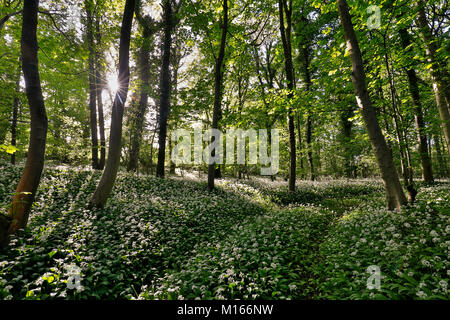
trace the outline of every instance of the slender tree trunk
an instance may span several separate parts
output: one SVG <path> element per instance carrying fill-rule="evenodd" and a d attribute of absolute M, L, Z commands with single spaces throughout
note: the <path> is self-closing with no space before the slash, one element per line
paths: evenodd
<path fill-rule="evenodd" d="M 315 180 L 315 173 L 313 157 L 312 146 L 312 119 L 310 114 L 308 114 L 307 119 L 306 137 L 306 141 L 308 148 L 308 162 L 310 170 L 310 180 L 313 181 Z"/>
<path fill-rule="evenodd" d="M 163 51 L 160 84 L 160 107 L 159 128 L 158 145 L 159 143 L 158 155 L 158 159 L 156 171 L 156 175 L 162 178 L 165 174 L 165 155 L 166 149 L 167 127 L 168 118 L 170 110 L 170 96 L 171 90 L 170 73 L 172 33 L 173 22 L 172 21 L 172 5 L 170 0 L 164 0 L 163 4 L 164 26 L 164 36 Z"/>
<path fill-rule="evenodd" d="M 20 88 L 20 71 L 19 73 L 19 78 L 16 82 L 16 86 L 14 99 L 13 104 L 13 110 L 11 128 L 11 145 L 15 147 L 16 147 L 17 131 L 18 114 L 19 108 L 19 98 L 18 96 Z M 15 152 L 11 154 L 11 164 L 15 166 L 16 160 L 16 152 Z"/>
<path fill-rule="evenodd" d="M 406 135 L 403 134 L 403 126 L 404 125 L 400 124 L 399 117 L 401 118 L 401 113 L 397 104 L 397 96 L 392 67 L 389 63 L 388 48 L 387 50 L 386 35 L 383 40 L 384 40 L 384 53 L 385 65 L 388 77 L 390 91 L 391 93 L 392 108 L 392 112 L 396 134 L 399 148 L 401 165 L 403 180 L 404 178 L 404 183 L 407 189 L 410 202 L 414 203 L 417 192 L 414 186 L 413 179 L 412 167 L 410 166 L 409 155 L 409 151 L 407 146 L 407 142 Z"/>
<path fill-rule="evenodd" d="M 440 178 L 444 177 L 448 177 L 448 170 L 447 163 L 443 154 L 441 147 L 441 140 L 438 134 L 435 134 L 433 138 L 436 151 L 437 159 L 439 170 L 439 176 Z"/>
<path fill-rule="evenodd" d="M 25 228 L 27 224 L 29 213 L 31 209 L 40 180 L 44 164 L 45 151 L 48 122 L 40 82 L 38 63 L 38 44 L 36 35 L 38 20 L 38 14 L 39 0 L 24 0 L 22 24 L 21 47 L 21 55 L 22 67 L 26 88 L 26 92 L 30 109 L 31 124 L 30 125 L 30 141 L 27 158 L 24 170 L 13 198 L 11 207 L 9 211 L 9 217 L 0 214 L 0 245 L 5 246 L 8 242 L 8 234 L 14 233 L 19 229 Z"/>
<path fill-rule="evenodd" d="M 218 129 L 219 123 L 221 116 L 222 85 L 225 66 L 224 61 L 225 57 L 225 53 L 226 41 L 228 30 L 228 0 L 223 0 L 223 17 L 221 27 L 222 30 L 220 48 L 219 53 L 216 59 L 215 70 L 214 97 L 214 104 L 212 124 L 212 129 Z M 214 163 L 208 165 L 208 190 L 211 191 L 214 189 L 214 181 L 216 173 L 215 167 L 216 167 Z M 215 156 L 215 149 L 210 149 L 211 158 Z M 211 144 L 215 141 L 213 136 L 211 139 Z"/>
<path fill-rule="evenodd" d="M 337 0 L 338 6 L 339 14 L 347 44 L 347 48 L 350 53 L 352 65 L 352 81 L 355 89 L 355 93 L 368 133 L 380 170 L 386 191 L 387 206 L 389 210 L 395 209 L 400 210 L 402 206 L 407 204 L 407 200 L 404 193 L 398 177 L 398 174 L 394 165 L 392 155 L 387 145 L 378 122 L 375 111 L 372 105 L 367 88 L 365 72 L 363 66 L 362 57 L 357 39 L 352 24 L 348 6 L 346 0 Z"/>
<path fill-rule="evenodd" d="M 418 84 L 417 76 L 413 67 L 409 67 L 406 72 L 408 77 L 409 89 L 412 99 L 414 107 L 415 121 L 419 146 L 419 154 L 421 162 L 422 177 L 426 183 L 433 183 L 433 176 L 431 162 L 428 152 L 427 136 L 425 132 L 425 126 Z M 411 42 L 409 34 L 405 28 L 401 28 L 399 32 L 403 49 L 408 52 L 408 48 Z"/>
<path fill-rule="evenodd" d="M 298 142 L 298 146 L 300 162 L 300 168 L 302 173 L 301 176 L 303 177 L 304 164 L 303 160 L 302 143 L 302 137 L 301 130 L 302 126 L 301 122 L 301 117 L 300 113 L 297 113 L 297 128 Z"/>
<path fill-rule="evenodd" d="M 92 164 L 92 169 L 99 169 L 98 150 L 97 122 L 97 118 L 96 101 L 97 97 L 96 82 L 95 57 L 94 33 L 93 12 L 94 8 L 94 4 L 92 0 L 86 0 L 85 5 L 87 16 L 86 34 L 87 38 L 89 54 L 88 62 L 89 68 L 89 100 L 90 120 L 91 142 Z"/>
<path fill-rule="evenodd" d="M 313 157 L 312 136 L 313 138 L 312 127 L 312 116 L 310 111 L 307 112 L 306 129 L 306 140 L 308 161 L 310 172 L 310 180 L 313 181 L 315 180 L 315 171 Z M 307 35 L 303 35 L 304 42 L 302 44 L 301 53 L 302 51 L 303 69 L 303 75 L 305 84 L 306 92 L 309 93 L 311 85 L 310 62 L 310 49 Z M 304 25 L 307 25 L 308 23 L 307 17 L 302 14 L 301 19 Z"/>
<path fill-rule="evenodd" d="M 97 14 L 96 23 L 96 45 L 97 45 L 95 58 L 96 82 L 97 112 L 98 110 L 98 126 L 100 138 L 100 159 L 98 165 L 99 170 L 103 170 L 105 165 L 106 157 L 106 147 L 105 128 L 104 119 L 103 102 L 102 95 L 105 83 L 103 79 L 104 75 L 101 65 L 102 56 L 100 52 L 101 39 L 100 24 L 99 17 Z"/>
<path fill-rule="evenodd" d="M 450 111 L 448 91 L 449 91 L 447 82 L 440 69 L 436 56 L 437 49 L 430 28 L 429 28 L 422 0 L 417 1 L 418 14 L 417 23 L 419 27 L 425 44 L 428 61 L 431 65 L 430 71 L 433 84 L 433 88 L 435 95 L 436 102 L 442 123 L 442 126 L 446 142 L 449 155 L 450 155 Z"/>
<path fill-rule="evenodd" d="M 270 107 L 267 101 L 265 88 L 262 77 L 261 72 L 261 64 L 259 55 L 255 46 L 254 48 L 254 54 L 255 58 L 257 75 L 263 103 L 265 107 L 265 110 L 269 110 Z M 265 71 L 267 84 L 269 89 L 273 89 L 273 80 L 270 79 L 270 58 L 268 58 L 267 63 L 267 69 L 266 73 Z M 267 117 L 266 124 L 266 128 L 271 128 L 275 122 L 275 120 L 270 120 L 269 121 Z M 271 148 L 271 136 L 269 133 L 268 138 L 268 146 L 270 152 Z M 239 179 L 241 179 L 242 171 L 241 173 L 242 168 L 239 164 Z M 270 175 L 271 180 L 274 181 L 275 177 L 274 175 Z M 301 162 L 301 166 L 303 169 L 303 162 Z M 270 54 L 267 51 L 266 56 Z M 300 128 L 300 124 L 299 122 L 298 128 Z M 300 153 L 301 155 L 301 150 Z"/>
<path fill-rule="evenodd" d="M 348 178 L 352 178 L 354 175 L 355 167 L 354 169 L 352 149 L 350 145 L 352 136 L 352 122 L 348 119 L 354 116 L 354 111 L 350 104 L 348 104 L 348 107 L 340 114 L 340 118 L 342 127 L 343 143 L 344 150 L 345 168 L 345 176 Z"/>
<path fill-rule="evenodd" d="M 292 0 L 289 0 L 289 6 L 286 0 L 278 0 L 279 14 L 280 32 L 283 45 L 286 79 L 287 79 L 287 87 L 289 90 L 288 99 L 289 101 L 293 98 L 294 80 L 293 63 L 292 56 L 291 35 L 292 23 L 291 25 L 292 9 Z M 295 191 L 296 175 L 296 148 L 295 131 L 294 116 L 292 108 L 289 106 L 288 115 L 289 145 L 290 151 L 290 159 L 289 182 L 288 180 L 289 187 L 289 191 Z M 286 19 L 287 27 L 285 27 L 285 15 Z"/>
<path fill-rule="evenodd" d="M 149 69 L 150 38 L 153 33 L 148 28 L 144 27 L 143 34 L 144 42 L 140 49 L 138 61 L 138 66 L 140 78 L 140 95 L 137 112 L 133 114 L 132 129 L 131 146 L 130 150 L 128 168 L 129 171 L 137 171 L 138 167 L 140 148 L 144 125 L 145 116 L 148 106 L 148 95 L 150 74 Z"/>
<path fill-rule="evenodd" d="M 171 63 L 173 72 L 172 83 L 172 109 L 177 108 L 178 100 L 178 74 L 180 66 L 181 56 L 179 47 L 180 45 L 175 37 L 175 44 L 176 44 L 173 48 L 172 59 Z M 172 142 L 169 137 L 169 151 L 170 157 L 169 174 L 175 174 L 176 170 L 176 164 L 172 160 L 171 156 L 172 152 Z M 171 125 L 176 126 L 178 119 L 172 118 Z"/>
<path fill-rule="evenodd" d="M 170 163 L 169 169 L 169 173 L 171 174 L 175 174 L 176 170 L 175 171 L 176 167 L 175 164 L 172 160 Z M 173 140 L 169 139 L 169 153 L 172 154 L 172 141 Z"/>
<path fill-rule="evenodd" d="M 122 125 L 124 106 L 127 96 L 130 76 L 129 63 L 129 53 L 131 30 L 135 5 L 135 0 L 126 0 L 121 30 L 119 50 L 119 74 L 118 78 L 119 88 L 114 100 L 111 119 L 110 139 L 108 156 L 102 176 L 98 185 L 90 201 L 90 207 L 103 207 L 105 204 L 113 188 L 120 162 L 122 131 Z"/>

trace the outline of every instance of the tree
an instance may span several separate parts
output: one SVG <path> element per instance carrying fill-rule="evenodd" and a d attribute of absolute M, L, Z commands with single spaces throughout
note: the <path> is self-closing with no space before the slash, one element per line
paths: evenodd
<path fill-rule="evenodd" d="M 100 169 L 99 165 L 98 152 L 99 151 L 97 129 L 97 93 L 98 89 L 96 85 L 96 81 L 97 75 L 95 65 L 96 56 L 94 40 L 94 19 L 93 15 L 94 9 L 94 4 L 93 0 L 85 0 L 85 9 L 87 14 L 86 33 L 89 55 L 88 62 L 89 66 L 88 70 L 89 74 L 89 101 L 91 141 L 92 165 L 92 169 Z"/>
<path fill-rule="evenodd" d="M 289 104 L 293 98 L 294 82 L 294 75 L 292 55 L 291 34 L 292 25 L 291 21 L 292 13 L 292 0 L 289 0 L 289 5 L 286 0 L 278 0 L 279 14 L 280 32 L 283 45 L 286 78 L 287 82 L 287 87 L 289 91 L 288 96 Z M 295 191 L 296 169 L 296 151 L 295 130 L 294 117 L 292 107 L 289 105 L 288 112 L 289 142 L 290 154 L 289 185 L 289 191 Z M 287 27 L 285 27 L 285 16 L 286 20 Z"/>
<path fill-rule="evenodd" d="M 428 145 L 422 108 L 422 102 L 421 104 L 420 94 L 416 72 L 413 66 L 409 66 L 406 70 L 409 86 L 410 95 L 411 95 L 414 107 L 415 123 L 417 133 L 417 137 L 419 145 L 419 154 L 421 163 L 422 177 L 426 183 L 433 183 L 433 176 L 431 162 L 428 152 Z M 404 28 L 399 29 L 399 34 L 401 41 L 403 50 L 407 53 L 409 50 L 411 43 L 409 32 Z"/>
<path fill-rule="evenodd" d="M 449 89 L 443 73 L 440 68 L 440 64 L 437 58 L 437 50 L 435 40 L 428 25 L 423 2 L 420 0 L 416 3 L 418 14 L 417 23 L 420 29 L 426 49 L 426 53 L 430 67 L 431 75 L 436 102 L 438 108 L 447 145 L 448 154 L 450 155 L 450 113 L 449 100 L 450 98 L 448 94 Z"/>
<path fill-rule="evenodd" d="M 166 148 L 167 124 L 170 109 L 171 82 L 170 78 L 171 50 L 173 22 L 173 15 L 172 0 L 163 0 L 163 17 L 164 30 L 163 49 L 161 70 L 160 77 L 160 103 L 159 126 L 159 133 L 158 142 L 159 146 L 158 153 L 158 159 L 156 171 L 156 175 L 159 177 L 164 177 L 165 171 L 165 154 Z"/>
<path fill-rule="evenodd" d="M 108 156 L 102 176 L 98 185 L 90 201 L 89 205 L 93 207 L 103 207 L 105 204 L 113 188 L 120 162 L 121 145 L 122 135 L 122 124 L 125 101 L 127 97 L 130 77 L 129 62 L 129 54 L 131 31 L 135 6 L 135 0 L 126 0 L 123 17 L 120 36 L 119 55 L 119 68 L 118 81 L 119 87 L 115 97 L 112 110 L 110 136 Z"/>
<path fill-rule="evenodd" d="M 8 234 L 14 233 L 18 230 L 26 227 L 28 221 L 28 217 L 39 185 L 44 162 L 48 121 L 40 81 L 38 57 L 38 45 L 36 31 L 37 32 L 39 0 L 24 0 L 22 19 L 21 53 L 22 67 L 26 88 L 26 93 L 28 100 L 30 111 L 31 120 L 30 127 L 30 141 L 28 151 L 28 155 L 23 173 L 13 198 L 11 207 L 9 211 L 9 217 L 0 216 L 0 236 L 1 246 L 7 245 Z"/>
<path fill-rule="evenodd" d="M 104 75 L 102 64 L 102 55 L 100 49 L 102 41 L 102 37 L 100 29 L 100 16 L 97 9 L 96 19 L 95 23 L 96 29 L 95 35 L 96 41 L 95 60 L 96 84 L 97 109 L 98 115 L 98 125 L 100 141 L 100 158 L 98 164 L 98 169 L 103 170 L 105 165 L 106 157 L 106 146 L 105 129 L 104 116 L 102 95 L 105 84 L 103 79 Z"/>
<path fill-rule="evenodd" d="M 222 109 L 221 111 L 222 93 L 222 85 L 225 65 L 224 61 L 225 57 L 225 49 L 227 37 L 228 29 L 228 0 L 223 0 L 222 6 L 223 12 L 223 17 L 221 23 L 221 36 L 220 47 L 218 55 L 214 55 L 215 60 L 214 79 L 214 103 L 212 125 L 212 129 L 218 129 L 219 121 L 221 117 Z M 208 190 L 212 191 L 214 188 L 214 181 L 216 172 L 214 163 L 210 163 L 208 167 Z M 210 152 L 211 160 L 215 155 L 215 149 L 211 148 Z M 215 142 L 214 137 L 211 137 L 211 145 Z"/>
<path fill-rule="evenodd" d="M 355 91 L 356 98 L 362 114 L 364 121 L 379 167 L 386 191 L 387 206 L 389 210 L 395 209 L 400 210 L 402 206 L 408 204 L 400 183 L 396 169 L 394 165 L 392 155 L 387 145 L 380 128 L 376 114 L 371 102 L 367 88 L 366 79 L 361 53 L 356 35 L 354 31 L 348 6 L 346 0 L 338 0 L 338 11 L 347 45 L 347 49 L 350 54 L 352 65 L 352 80 Z"/>
<path fill-rule="evenodd" d="M 141 1 L 139 0 L 136 3 L 136 17 L 140 27 L 142 28 L 142 43 L 139 49 L 137 60 L 137 65 L 139 77 L 139 88 L 140 94 L 137 109 L 133 115 L 131 131 L 131 142 L 129 156 L 128 171 L 136 171 L 138 167 L 139 154 L 143 131 L 145 115 L 148 107 L 148 102 L 150 82 L 150 64 L 149 57 L 153 35 L 159 30 L 159 26 L 151 16 L 143 15 Z"/>

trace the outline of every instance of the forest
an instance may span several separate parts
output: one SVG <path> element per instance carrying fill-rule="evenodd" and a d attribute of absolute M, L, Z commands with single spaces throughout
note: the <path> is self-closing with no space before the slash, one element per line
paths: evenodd
<path fill-rule="evenodd" d="M 449 0 L 0 0 L 0 300 L 450 300 L 450 73 Z"/>

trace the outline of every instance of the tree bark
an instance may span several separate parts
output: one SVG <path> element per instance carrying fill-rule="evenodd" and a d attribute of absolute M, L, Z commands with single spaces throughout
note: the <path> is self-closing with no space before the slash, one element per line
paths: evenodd
<path fill-rule="evenodd" d="M 414 186 L 412 169 L 410 162 L 409 150 L 407 141 L 406 136 L 404 133 L 403 125 L 400 123 L 401 113 L 397 104 L 397 97 L 392 64 L 389 64 L 389 60 L 386 35 L 385 35 L 383 40 L 384 48 L 384 57 L 386 70 L 388 77 L 390 91 L 391 95 L 392 109 L 392 114 L 399 148 L 401 165 L 402 174 L 404 181 L 405 186 L 407 189 L 410 202 L 414 203 L 417 192 Z"/>
<path fill-rule="evenodd" d="M 444 177 L 448 177 L 448 168 L 446 160 L 442 152 L 441 147 L 441 140 L 439 135 L 435 134 L 433 137 L 435 149 L 436 149 L 437 160 L 439 169 L 439 176 L 440 178 Z"/>
<path fill-rule="evenodd" d="M 104 74 L 103 70 L 101 66 L 102 54 L 100 53 L 101 37 L 99 16 L 97 14 L 96 21 L 96 54 L 95 59 L 96 81 L 96 93 L 97 101 L 98 121 L 98 125 L 100 140 L 100 157 L 98 165 L 98 170 L 103 170 L 105 165 L 106 157 L 106 147 L 105 128 L 104 119 L 103 102 L 102 95 L 105 84 L 103 80 Z"/>
<path fill-rule="evenodd" d="M 140 148 L 144 126 L 145 116 L 148 106 L 148 95 L 150 74 L 149 70 L 150 66 L 149 63 L 150 43 L 151 39 L 150 38 L 153 33 L 147 28 L 143 26 L 143 34 L 144 42 L 140 49 L 138 61 L 138 67 L 140 79 L 140 96 L 138 106 L 138 108 L 133 116 L 131 138 L 130 157 L 128 167 L 128 171 L 137 171 L 138 167 Z"/>
<path fill-rule="evenodd" d="M 173 24 L 171 0 L 164 0 L 163 3 L 164 27 L 164 34 L 163 51 L 160 81 L 160 106 L 159 127 L 158 146 L 159 144 L 158 155 L 158 159 L 156 171 L 156 176 L 162 178 L 165 176 L 165 155 L 166 149 L 167 127 L 168 118 L 170 110 L 170 100 L 171 84 L 170 80 L 171 76 L 170 74 L 171 54 L 172 32 Z"/>
<path fill-rule="evenodd" d="M 412 99 L 414 108 L 415 122 L 419 147 L 419 154 L 421 162 L 422 177 L 426 183 L 433 183 L 433 177 L 431 161 L 428 152 L 428 147 L 427 136 L 425 132 L 425 126 L 418 84 L 417 76 L 414 69 L 411 65 L 406 71 L 409 85 L 409 89 Z M 405 28 L 400 28 L 399 33 L 403 49 L 404 51 L 408 51 L 408 48 L 411 42 L 410 40 L 410 36 Z"/>
<path fill-rule="evenodd" d="M 0 236 L 1 246 L 7 245 L 8 240 L 8 234 L 14 233 L 18 230 L 26 227 L 29 215 L 40 180 L 44 164 L 45 151 L 48 122 L 40 82 L 40 78 L 38 64 L 38 45 L 36 32 L 37 30 L 39 0 L 24 0 L 22 24 L 21 47 L 21 53 L 22 67 L 26 88 L 26 92 L 30 109 L 30 116 L 31 120 L 30 129 L 30 141 L 26 163 L 9 211 L 9 217 L 0 219 Z"/>
<path fill-rule="evenodd" d="M 120 162 L 122 131 L 122 125 L 124 106 L 128 92 L 130 74 L 129 65 L 129 54 L 131 31 L 135 5 L 135 0 L 126 0 L 122 23 L 119 50 L 119 73 L 118 78 L 119 88 L 114 100 L 111 119 L 110 139 L 109 144 L 108 156 L 102 176 L 98 185 L 90 201 L 90 207 L 103 207 L 105 204 L 113 188 Z"/>
<path fill-rule="evenodd" d="M 16 147 L 17 133 L 18 112 L 19 110 L 19 100 L 20 80 L 20 71 L 19 74 L 18 79 L 16 82 L 15 97 L 14 95 L 13 108 L 12 118 L 11 129 L 11 145 L 15 147 Z M 15 166 L 16 160 L 16 152 L 15 152 L 11 154 L 11 164 Z"/>
<path fill-rule="evenodd" d="M 98 151 L 99 151 L 98 145 L 97 124 L 97 110 L 96 101 L 97 97 L 96 82 L 95 57 L 94 32 L 93 13 L 94 8 L 94 4 L 92 0 L 85 0 L 85 6 L 87 17 L 86 34 L 89 53 L 88 63 L 89 73 L 89 101 L 90 121 L 91 143 L 92 169 L 99 169 Z"/>
<path fill-rule="evenodd" d="M 398 177 L 398 174 L 394 165 L 392 155 L 387 145 L 378 122 L 375 111 L 372 105 L 367 88 L 365 72 L 363 66 L 362 57 L 357 39 L 352 24 L 348 6 L 346 0 L 337 0 L 339 14 L 347 44 L 347 48 L 350 53 L 352 65 L 352 79 L 358 104 L 361 110 L 362 114 L 380 170 L 386 192 L 387 208 L 391 210 L 395 209 L 400 210 L 402 206 L 407 204 L 407 200 L 404 193 Z"/>
<path fill-rule="evenodd" d="M 220 117 L 222 112 L 221 108 L 222 94 L 222 85 L 225 66 L 224 62 L 225 58 L 225 49 L 228 30 L 228 0 L 223 0 L 223 17 L 221 27 L 222 31 L 221 38 L 219 53 L 216 59 L 215 64 L 215 71 L 214 94 L 214 103 L 212 125 L 212 129 L 218 129 Z M 211 191 L 214 189 L 214 181 L 216 173 L 215 167 L 214 163 L 208 165 L 208 190 Z M 210 150 L 211 157 L 215 157 L 215 149 Z M 211 139 L 211 144 L 215 141 L 213 136 Z"/>
<path fill-rule="evenodd" d="M 294 81 L 293 63 L 292 56 L 291 36 L 292 22 L 291 24 L 292 10 L 292 0 L 289 0 L 289 6 L 286 0 L 279 0 L 278 3 L 279 11 L 280 33 L 282 38 L 287 86 L 289 90 L 288 98 L 289 102 L 293 97 Z M 290 164 L 288 185 L 291 192 L 295 191 L 296 175 L 296 151 L 295 128 L 293 110 L 289 106 L 288 113 L 289 146 L 290 150 Z M 286 22 L 287 26 L 285 28 L 285 21 L 284 16 L 286 16 Z"/>
<path fill-rule="evenodd" d="M 436 58 L 436 53 L 437 49 L 430 29 L 428 25 L 423 2 L 420 0 L 417 3 L 418 14 L 417 23 L 421 32 L 426 49 L 426 54 L 428 58 L 428 61 L 431 65 L 430 71 L 433 84 L 433 88 L 435 95 L 436 102 L 440 116 L 440 117 L 449 155 L 450 155 L 450 110 L 448 92 L 449 91 L 447 82 L 439 67 L 439 63 Z"/>
<path fill-rule="evenodd" d="M 342 131 L 344 152 L 345 168 L 344 170 L 346 178 L 356 178 L 356 169 L 354 163 L 352 149 L 350 145 L 352 137 L 352 122 L 348 119 L 354 116 L 354 111 L 352 105 L 348 103 L 348 106 L 341 112 L 340 117 L 342 127 Z"/>
<path fill-rule="evenodd" d="M 138 171 L 139 157 L 145 120 L 145 115 L 148 108 L 148 102 L 150 82 L 150 57 L 149 59 L 152 41 L 152 37 L 159 28 L 153 19 L 149 15 L 144 16 L 142 12 L 141 0 L 136 0 L 136 17 L 139 24 L 142 29 L 142 33 L 143 43 L 140 48 L 137 61 L 137 65 L 140 79 L 140 84 L 139 88 L 140 94 L 138 108 L 133 114 L 133 118 L 131 132 L 131 144 L 129 156 L 128 171 Z"/>

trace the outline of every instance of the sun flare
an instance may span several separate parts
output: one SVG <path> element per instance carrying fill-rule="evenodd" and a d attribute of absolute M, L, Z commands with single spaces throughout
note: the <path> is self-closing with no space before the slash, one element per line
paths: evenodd
<path fill-rule="evenodd" d="M 117 92 L 117 91 L 119 88 L 119 84 L 118 79 L 116 75 L 112 75 L 108 77 L 108 85 L 109 89 L 113 92 Z"/>

